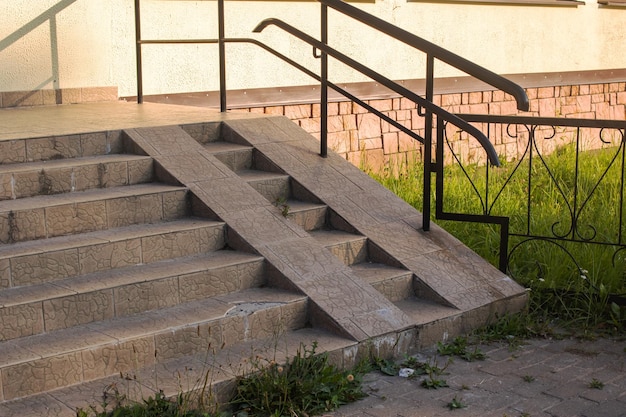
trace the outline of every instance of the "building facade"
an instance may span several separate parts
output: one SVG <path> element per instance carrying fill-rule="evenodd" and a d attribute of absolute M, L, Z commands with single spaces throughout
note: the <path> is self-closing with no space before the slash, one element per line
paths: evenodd
<path fill-rule="evenodd" d="M 493 71 L 509 77 L 527 89 L 534 115 L 624 119 L 626 68 L 626 3 L 620 0 L 446 0 L 372 0 L 351 4 Z M 0 0 L 0 107 L 83 102 L 125 98 L 131 100 L 137 95 L 135 32 L 135 2 L 130 0 Z M 227 43 L 226 52 L 228 101 L 230 107 L 251 111 L 286 115 L 313 134 L 319 133 L 319 86 L 307 75 L 285 64 L 253 44 Z M 188 93 L 213 97 L 219 88 L 218 49 L 215 44 L 143 45 L 143 93 L 164 102 L 177 102 L 174 95 Z M 276 1 L 226 1 L 225 6 L 226 38 L 255 38 L 318 74 L 320 65 L 310 46 L 273 26 L 258 34 L 251 32 L 262 19 L 276 17 L 319 39 L 320 30 L 320 3 L 313 1 Z M 330 10 L 328 44 L 388 77 L 422 93 L 425 74 L 425 55 Z M 337 97 L 331 106 L 330 139 L 333 148 L 357 164 L 366 150 L 370 159 L 381 162 L 406 158 L 416 145 L 350 103 Z M 218 35 L 217 2 L 204 0 L 142 0 L 140 6 L 142 39 L 215 39 Z M 441 62 L 435 62 L 435 93 L 437 102 L 451 111 L 516 114 L 512 98 L 473 80 Z M 329 77 L 417 130 L 421 127 L 415 108 L 351 69 L 330 60 Z"/>

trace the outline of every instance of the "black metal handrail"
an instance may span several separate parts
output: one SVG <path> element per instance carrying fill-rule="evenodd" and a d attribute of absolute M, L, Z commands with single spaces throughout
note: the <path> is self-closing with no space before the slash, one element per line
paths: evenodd
<path fill-rule="evenodd" d="M 518 109 L 525 112 L 529 109 L 529 100 L 524 89 L 517 84 L 464 58 L 409 32 L 361 10 L 341 0 L 317 0 L 321 3 L 363 23 L 391 37 L 425 53 L 439 60 L 513 96 L 516 100 Z"/>
<path fill-rule="evenodd" d="M 340 62 L 358 71 L 391 90 L 412 101 L 419 106 L 453 124 L 476 138 L 487 153 L 491 163 L 497 166 L 500 164 L 497 154 L 493 146 L 482 132 L 462 119 L 445 110 L 404 87 L 363 65 L 290 25 L 278 19 L 270 18 L 263 21 L 254 28 L 253 32 L 260 32 L 267 27 L 271 25 L 276 26 L 334 58 Z"/>
<path fill-rule="evenodd" d="M 433 104 L 434 60 L 438 59 L 514 96 L 520 109 L 524 110 L 528 109 L 528 99 L 523 89 L 514 83 L 463 58 L 343 2 L 338 0 L 321 0 L 321 42 L 278 19 L 266 19 L 255 28 L 253 32 L 259 32 L 269 25 L 275 25 L 312 46 L 315 58 L 321 58 L 320 76 L 258 40 L 246 38 L 225 38 L 224 0 L 218 0 L 218 27 L 219 31 L 217 39 L 177 39 L 143 40 L 141 34 L 140 0 L 135 0 L 135 15 L 137 59 L 137 99 L 140 104 L 143 100 L 142 61 L 141 47 L 145 44 L 185 44 L 194 43 L 219 44 L 220 109 L 223 113 L 227 109 L 226 92 L 225 43 L 249 43 L 260 47 L 317 80 L 321 84 L 320 156 L 326 156 L 327 144 L 328 88 L 333 89 L 363 107 L 408 135 L 424 144 L 424 182 L 423 229 L 427 231 L 430 227 L 430 204 L 431 174 L 441 162 L 432 163 L 432 149 L 433 115 L 441 123 L 451 123 L 469 134 L 477 140 L 485 151 L 490 162 L 495 165 L 499 165 L 498 156 L 493 146 L 481 131 L 461 118 Z M 424 98 L 352 59 L 327 45 L 328 35 L 328 6 L 338 11 L 427 54 L 426 81 L 426 93 Z M 424 138 L 328 80 L 328 55 L 378 82 L 393 91 L 415 103 L 421 116 L 425 117 Z"/>

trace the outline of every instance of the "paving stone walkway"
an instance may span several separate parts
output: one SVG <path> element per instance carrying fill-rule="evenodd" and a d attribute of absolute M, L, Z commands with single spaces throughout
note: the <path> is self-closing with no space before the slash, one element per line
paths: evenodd
<path fill-rule="evenodd" d="M 374 371 L 365 377 L 364 387 L 369 396 L 355 403 L 344 406 L 334 413 L 329 413 L 324 417 L 353 417 L 360 416 L 383 417 L 420 417 L 449 416 L 519 417 L 523 416 L 542 417 L 611 417 L 626 416 L 626 340 L 599 339 L 592 341 L 535 339 L 513 351 L 505 344 L 483 345 L 479 347 L 488 357 L 482 361 L 468 362 L 457 358 L 448 366 L 444 378 L 450 387 L 429 390 L 420 386 L 421 378 L 411 379 L 389 376 Z M 424 352 L 417 358 L 422 361 L 437 361 L 441 366 L 446 363 L 447 357 L 437 356 L 434 350 Z M 450 410 L 447 405 L 456 398 L 464 408 Z M 604 385 L 601 389 L 589 387 L 594 378 Z"/>

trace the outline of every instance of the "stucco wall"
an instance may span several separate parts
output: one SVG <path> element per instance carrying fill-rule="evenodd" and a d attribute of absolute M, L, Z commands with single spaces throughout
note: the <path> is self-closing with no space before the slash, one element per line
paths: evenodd
<path fill-rule="evenodd" d="M 626 9 L 602 8 L 593 0 L 577 7 L 559 7 L 415 2 L 376 0 L 376 3 L 354 3 L 359 7 L 463 56 L 497 73 L 529 73 L 626 68 L 626 41 Z M 133 0 L 2 0 L 0 4 L 0 91 L 23 91 L 111 86 L 118 87 L 120 96 L 132 96 L 136 93 L 135 72 Z M 315 71 L 319 68 L 310 47 L 274 28 L 269 28 L 259 36 L 250 32 L 264 17 L 278 17 L 316 37 L 319 33 L 319 4 L 315 2 L 261 1 L 227 1 L 226 6 L 226 36 L 231 37 L 256 37 Z M 151 94 L 218 90 L 217 47 L 213 45 L 150 46 L 144 46 L 144 93 Z M 330 44 L 394 79 L 424 78 L 423 57 L 357 23 L 351 22 L 330 11 Z M 143 38 L 213 38 L 217 36 L 216 1 L 166 0 L 142 0 Z M 303 85 L 312 84 L 312 79 L 292 69 L 253 46 L 228 44 L 227 49 L 228 89 Z M 331 63 L 331 78 L 337 82 L 367 81 L 352 71 Z M 457 74 L 442 64 L 437 64 L 437 76 L 449 76 Z"/>

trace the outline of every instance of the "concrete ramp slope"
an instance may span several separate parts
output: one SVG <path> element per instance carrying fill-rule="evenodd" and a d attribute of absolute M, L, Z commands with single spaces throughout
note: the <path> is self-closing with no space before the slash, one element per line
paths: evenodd
<path fill-rule="evenodd" d="M 195 125 L 127 131 L 128 136 L 142 151 L 155 158 L 157 164 L 190 190 L 212 213 L 215 218 L 226 223 L 232 239 L 239 247 L 263 256 L 280 277 L 277 285 L 302 291 L 312 303 L 311 322 L 359 342 L 370 340 L 400 337 L 408 350 L 427 345 L 486 324 L 497 315 L 519 311 L 528 300 L 523 288 L 435 224 L 428 233 L 421 230 L 421 213 L 332 151 L 327 158 L 319 157 L 319 142 L 285 117 L 269 117 L 261 119 L 228 120 L 208 126 Z M 198 142 L 185 149 L 187 133 Z"/>

